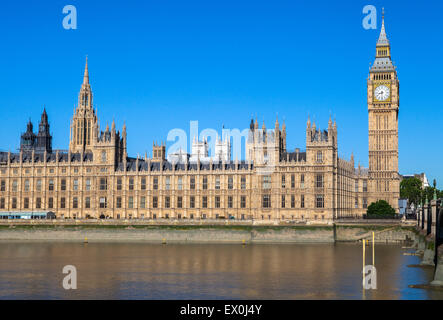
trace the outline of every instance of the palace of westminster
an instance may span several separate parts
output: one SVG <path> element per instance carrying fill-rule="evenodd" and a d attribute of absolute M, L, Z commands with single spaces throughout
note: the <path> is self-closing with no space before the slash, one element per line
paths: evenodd
<path fill-rule="evenodd" d="M 70 126 L 70 142 L 68 152 L 53 151 L 48 116 L 44 109 L 39 125 L 38 133 L 34 135 L 32 122 L 28 123 L 26 132 L 21 136 L 20 153 L 0 152 L 0 212 L 34 212 L 53 211 L 58 218 L 168 219 L 229 219 L 330 221 L 340 217 L 365 214 L 369 204 L 379 199 L 387 200 L 398 212 L 399 185 L 398 162 L 398 132 L 399 86 L 396 69 L 392 64 L 389 40 L 387 38 L 383 19 L 382 27 L 376 47 L 376 56 L 367 80 L 367 97 L 369 128 L 369 168 L 355 167 L 353 156 L 348 162 L 338 156 L 337 125 L 329 119 L 327 130 L 321 130 L 308 120 L 306 130 L 306 151 L 289 152 L 286 147 L 286 127 L 276 120 L 274 130 L 266 130 L 265 124 L 260 129 L 257 120 L 251 122 L 246 144 L 245 160 L 232 160 L 229 140 L 216 142 L 214 156 L 208 157 L 206 141 L 194 141 L 191 155 L 184 152 L 166 158 L 165 145 L 153 145 L 152 158 L 129 157 L 127 153 L 127 134 L 125 124 L 120 132 L 115 127 L 115 123 L 101 131 L 96 111 L 93 107 L 93 96 L 90 84 L 87 60 L 78 101 Z"/>

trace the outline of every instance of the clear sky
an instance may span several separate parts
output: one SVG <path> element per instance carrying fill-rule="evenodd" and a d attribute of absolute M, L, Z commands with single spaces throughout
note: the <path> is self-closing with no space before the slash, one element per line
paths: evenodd
<path fill-rule="evenodd" d="M 368 166 L 368 134 L 366 88 L 369 65 L 374 60 L 376 43 L 381 25 L 381 7 L 385 7 L 385 23 L 400 81 L 399 146 L 399 169 L 402 174 L 425 172 L 430 180 L 436 177 L 439 187 L 443 187 L 443 173 L 441 166 L 443 155 L 442 61 L 443 49 L 441 16 L 443 12 L 443 0 L 405 1 L 352 0 L 346 1 L 319 0 L 315 1 L 186 0 L 138 1 L 65 1 L 7 1 L 1 3 L 0 20 L 1 113 L 0 126 L 0 150 L 16 150 L 19 146 L 19 138 L 30 117 L 36 129 L 44 104 L 47 110 L 54 138 L 54 148 L 67 149 L 69 141 L 69 125 L 82 80 L 86 54 L 89 58 L 90 79 L 102 127 L 114 119 L 119 129 L 126 121 L 128 133 L 128 151 L 130 156 L 150 154 L 153 140 L 165 140 L 169 131 L 175 127 L 188 131 L 190 120 L 199 120 L 199 129 L 247 128 L 252 115 L 257 116 L 261 125 L 264 119 L 268 128 L 273 127 L 277 112 L 281 123 L 287 121 L 287 149 L 305 148 L 305 130 L 308 113 L 318 126 L 326 128 L 330 113 L 337 120 L 340 156 L 348 159 L 353 151 L 356 162 Z M 378 10 L 378 30 L 365 30 L 362 25 L 364 5 L 375 5 Z M 62 25 L 64 5 L 74 4 L 78 13 L 77 30 L 65 30 Z"/>

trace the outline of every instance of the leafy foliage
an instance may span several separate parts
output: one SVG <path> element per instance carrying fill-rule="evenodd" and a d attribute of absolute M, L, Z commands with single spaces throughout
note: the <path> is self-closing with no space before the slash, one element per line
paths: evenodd
<path fill-rule="evenodd" d="M 419 203 L 422 197 L 422 183 L 420 179 L 413 177 L 415 178 L 410 178 L 402 180 L 400 184 L 400 197 L 404 199 L 408 199 L 409 204 L 413 203 L 417 206 Z"/>
<path fill-rule="evenodd" d="M 368 216 L 381 215 L 390 215 L 394 216 L 395 214 L 395 210 L 387 201 L 383 200 L 379 200 L 377 201 L 372 203 L 368 206 L 367 213 Z"/>

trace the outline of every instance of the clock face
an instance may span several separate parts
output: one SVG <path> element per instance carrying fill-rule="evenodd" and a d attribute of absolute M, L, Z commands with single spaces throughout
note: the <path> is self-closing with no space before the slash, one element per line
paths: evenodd
<path fill-rule="evenodd" d="M 377 87 L 374 92 L 375 98 L 380 101 L 384 101 L 389 98 L 390 93 L 390 89 L 385 85 L 381 85 Z"/>

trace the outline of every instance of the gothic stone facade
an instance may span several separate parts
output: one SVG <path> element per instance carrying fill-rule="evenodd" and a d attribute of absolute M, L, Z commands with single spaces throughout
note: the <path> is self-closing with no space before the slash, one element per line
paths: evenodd
<path fill-rule="evenodd" d="M 165 145 L 153 145 L 153 158 L 132 158 L 127 155 L 126 125 L 121 132 L 116 130 L 114 122 L 101 132 L 97 112 L 94 108 L 87 61 L 78 103 L 71 122 L 69 152 L 53 151 L 50 145 L 49 125 L 40 129 L 48 135 L 40 139 L 48 143 L 33 148 L 35 138 L 29 125 L 20 153 L 0 152 L 0 211 L 54 211 L 59 218 L 107 217 L 116 219 L 139 218 L 200 219 L 225 218 L 265 220 L 277 219 L 286 220 L 328 221 L 345 216 L 365 214 L 369 202 L 385 198 L 397 209 L 398 195 L 398 82 L 396 72 L 390 61 L 390 47 L 385 34 L 384 21 L 377 47 L 377 57 L 368 79 L 369 141 L 369 169 L 355 167 L 353 156 L 349 161 L 339 158 L 337 140 L 338 132 L 336 123 L 329 120 L 327 130 L 320 130 L 308 120 L 306 130 L 306 151 L 288 152 L 286 148 L 286 127 L 276 122 L 273 130 L 266 130 L 265 125 L 259 128 L 257 121 L 251 123 L 246 145 L 246 159 L 241 161 L 203 162 L 185 162 L 173 163 L 166 160 Z M 41 121 L 48 120 L 45 111 Z"/>

